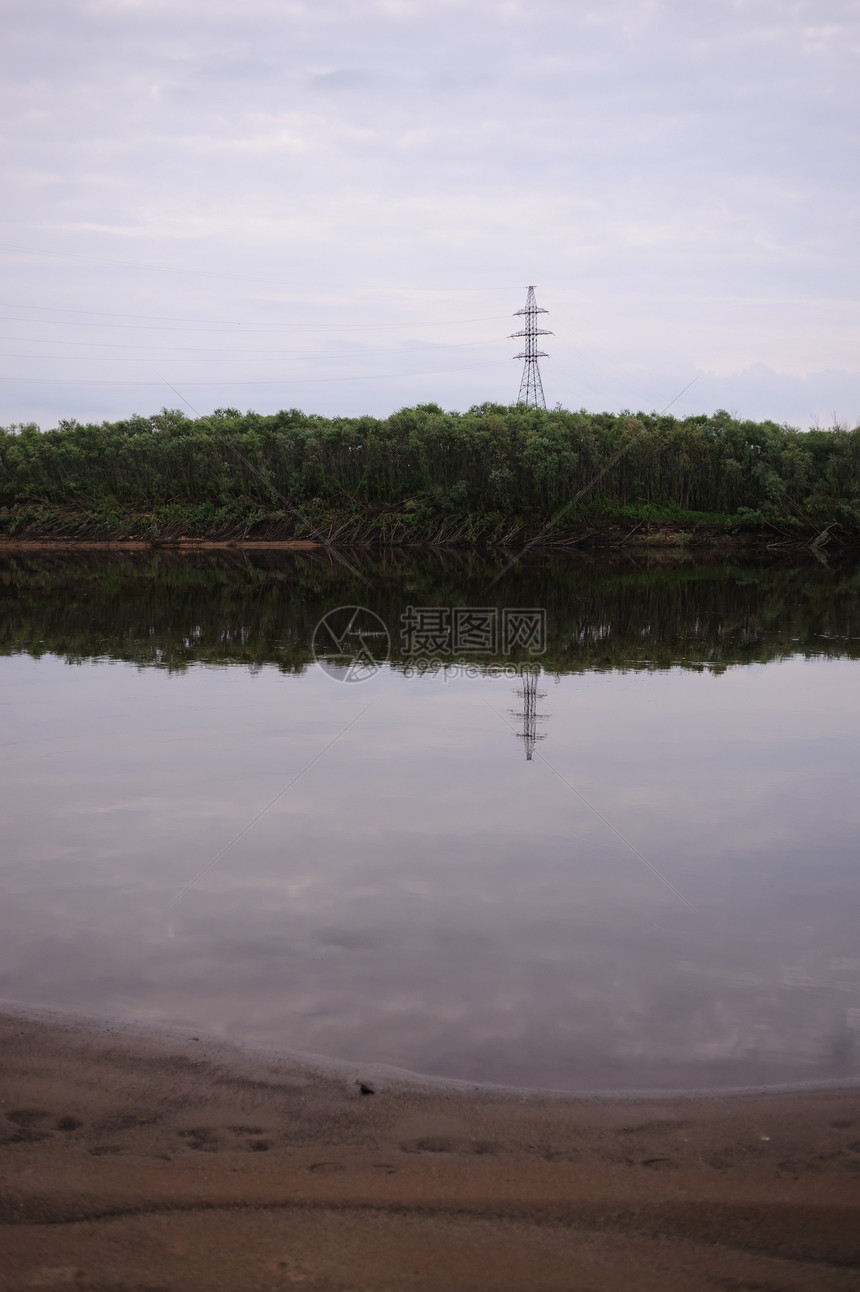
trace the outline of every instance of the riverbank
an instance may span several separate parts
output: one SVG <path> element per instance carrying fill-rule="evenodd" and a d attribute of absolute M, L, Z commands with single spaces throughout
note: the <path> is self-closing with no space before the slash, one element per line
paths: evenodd
<path fill-rule="evenodd" d="M 237 549 L 252 551 L 282 551 L 297 552 L 315 550 L 325 546 L 317 541 L 286 540 L 282 541 L 252 541 L 187 539 L 170 542 L 135 540 L 65 539 L 52 540 L 20 538 L 0 539 L 0 557 L 5 553 L 28 552 L 149 552 L 164 550 L 181 552 L 188 551 L 219 551 Z"/>
<path fill-rule="evenodd" d="M 519 554 L 525 549 L 541 552 L 589 552 L 605 554 L 620 551 L 642 554 L 709 554 L 850 551 L 860 547 L 860 535 L 838 525 L 789 530 L 766 524 L 745 527 L 705 520 L 598 518 L 572 525 L 548 527 L 543 523 L 517 524 L 501 537 L 497 526 L 486 532 L 473 525 L 466 531 L 441 525 L 424 530 L 374 522 L 363 524 L 329 518 L 304 537 L 293 536 L 299 525 L 276 518 L 250 526 L 234 526 L 216 535 L 175 533 L 161 529 L 151 516 L 129 517 L 112 531 L 88 517 L 77 517 L 73 523 L 45 525 L 22 522 L 0 532 L 0 554 L 6 551 L 196 551 L 233 549 L 249 551 L 306 551 L 324 547 L 347 553 L 358 550 L 478 550 L 504 557 Z"/>
<path fill-rule="evenodd" d="M 431 1082 L 405 1074 L 249 1053 L 189 1033 L 168 1035 L 8 1007 L 0 1014 L 2 1210 L 0 1214 L 0 1287 L 199 1289 L 437 1289 L 550 1290 L 774 1289 L 845 1292 L 856 1287 L 860 1257 L 860 1093 L 856 1088 L 689 1099 L 593 1099 Z"/>

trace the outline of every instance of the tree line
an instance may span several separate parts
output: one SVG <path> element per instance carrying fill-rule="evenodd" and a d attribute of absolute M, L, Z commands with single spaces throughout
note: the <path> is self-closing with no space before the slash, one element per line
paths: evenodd
<path fill-rule="evenodd" d="M 196 419 L 174 409 L 95 425 L 64 421 L 47 432 L 28 425 L 0 430 L 0 524 L 7 533 L 78 523 L 112 532 L 132 528 L 168 533 L 188 527 L 201 535 L 242 527 L 251 534 L 281 518 L 286 531 L 297 534 L 324 521 L 362 524 L 379 533 L 430 534 L 438 525 L 449 534 L 500 534 L 513 524 L 566 511 L 566 521 L 599 516 L 706 518 L 732 526 L 776 525 L 790 533 L 833 524 L 860 533 L 860 428 L 801 431 L 778 423 L 737 420 L 726 412 L 682 418 L 667 415 L 530 409 L 484 403 L 463 413 L 443 411 L 436 403 L 402 409 L 383 419 L 370 416 L 327 418 L 292 409 L 266 415 L 226 408 Z"/>

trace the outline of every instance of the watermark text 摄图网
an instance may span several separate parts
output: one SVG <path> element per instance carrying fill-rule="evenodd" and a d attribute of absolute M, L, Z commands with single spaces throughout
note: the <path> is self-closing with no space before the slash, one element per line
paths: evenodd
<path fill-rule="evenodd" d="M 402 653 L 407 656 L 439 657 L 512 655 L 523 651 L 530 657 L 540 656 L 546 652 L 546 611 L 542 608 L 409 606 L 401 616 L 400 634 Z"/>

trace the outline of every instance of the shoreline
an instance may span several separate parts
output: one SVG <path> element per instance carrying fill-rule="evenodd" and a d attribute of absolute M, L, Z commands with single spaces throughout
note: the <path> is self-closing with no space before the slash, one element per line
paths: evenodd
<path fill-rule="evenodd" d="M 393 553 L 399 551 L 452 551 L 475 550 L 504 559 L 524 549 L 555 555 L 575 554 L 604 555 L 614 553 L 695 556 L 738 554 L 758 555 L 845 554 L 860 548 L 860 537 L 833 524 L 820 531 L 816 525 L 794 534 L 768 523 L 759 528 L 730 528 L 712 521 L 694 521 L 669 517 L 639 520 L 602 517 L 556 527 L 535 522 L 517 524 L 501 539 L 491 530 L 477 530 L 469 538 L 455 528 L 449 531 L 433 526 L 410 533 L 401 526 L 387 529 L 368 524 L 324 522 L 320 531 L 310 526 L 311 537 L 297 537 L 282 524 L 261 524 L 252 538 L 243 530 L 198 535 L 168 531 L 155 536 L 139 537 L 133 522 L 112 533 L 99 526 L 73 535 L 22 528 L 18 533 L 0 532 L 0 551 L 147 551 L 186 552 L 213 550 L 267 551 L 303 551 L 324 550 Z"/>
<path fill-rule="evenodd" d="M 343 1059 L 310 1052 L 231 1041 L 203 1029 L 179 1024 L 140 1022 L 0 998 L 0 1019 L 19 1020 L 95 1042 L 109 1034 L 113 1041 L 136 1046 L 179 1047 L 194 1043 L 217 1061 L 229 1064 L 246 1060 L 297 1069 L 329 1079 L 352 1082 L 362 1079 L 385 1083 L 390 1090 L 479 1098 L 486 1096 L 502 1102 L 549 1101 L 560 1103 L 708 1103 L 713 1101 L 766 1099 L 772 1096 L 799 1096 L 820 1094 L 855 1093 L 860 1099 L 860 1077 L 824 1078 L 770 1084 L 684 1088 L 586 1088 L 568 1089 L 540 1086 L 526 1086 L 437 1075 L 372 1060 Z"/>
<path fill-rule="evenodd" d="M 261 540 L 257 541 L 192 539 L 184 540 L 114 540 L 82 539 L 16 539 L 0 538 L 0 553 L 7 550 L 13 551 L 156 551 L 160 550 L 177 551 L 218 550 L 239 548 L 244 549 L 296 551 L 314 550 L 326 546 L 318 540 Z"/>
<path fill-rule="evenodd" d="M 235 1289 L 258 1288 L 483 1290 L 745 1289 L 847 1291 L 856 1287 L 860 1258 L 860 1091 L 857 1087 L 650 1095 L 563 1094 L 448 1082 L 381 1067 L 246 1050 L 180 1029 L 110 1022 L 0 1001 L 0 1287 Z"/>
<path fill-rule="evenodd" d="M 816 554 L 815 536 L 777 542 L 763 537 L 709 536 L 700 539 L 680 530 L 631 541 L 612 541 L 601 536 L 600 541 L 589 542 L 587 538 L 562 540 L 556 543 L 499 545 L 482 542 L 433 542 L 429 540 L 389 543 L 375 540 L 327 543 L 320 540 L 229 539 L 145 540 L 0 538 L 0 553 L 37 552 L 160 552 L 185 554 L 204 551 L 283 552 L 323 551 L 384 553 L 433 551 L 438 552 L 457 552 L 479 550 L 486 555 L 498 554 L 501 560 L 520 547 L 542 554 L 563 555 L 608 555 L 618 552 L 639 555 L 695 557 L 742 555 L 765 556 Z M 831 554 L 847 554 L 857 551 L 859 543 L 839 542 L 828 549 Z"/>

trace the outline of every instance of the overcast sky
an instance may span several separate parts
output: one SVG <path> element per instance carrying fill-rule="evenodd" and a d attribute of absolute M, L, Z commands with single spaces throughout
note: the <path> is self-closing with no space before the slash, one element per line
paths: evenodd
<path fill-rule="evenodd" d="M 449 408 L 516 400 L 521 366 L 509 336 L 530 282 L 550 314 L 542 372 L 549 406 L 660 409 L 696 378 L 672 407 L 678 413 L 727 409 L 804 425 L 859 421 L 858 166 L 860 3 L 845 0 L 313 0 L 4 0 L 2 174 L 0 423 L 115 417 L 181 404 L 165 379 L 201 413 L 219 406 L 376 414 L 431 399 Z"/>

